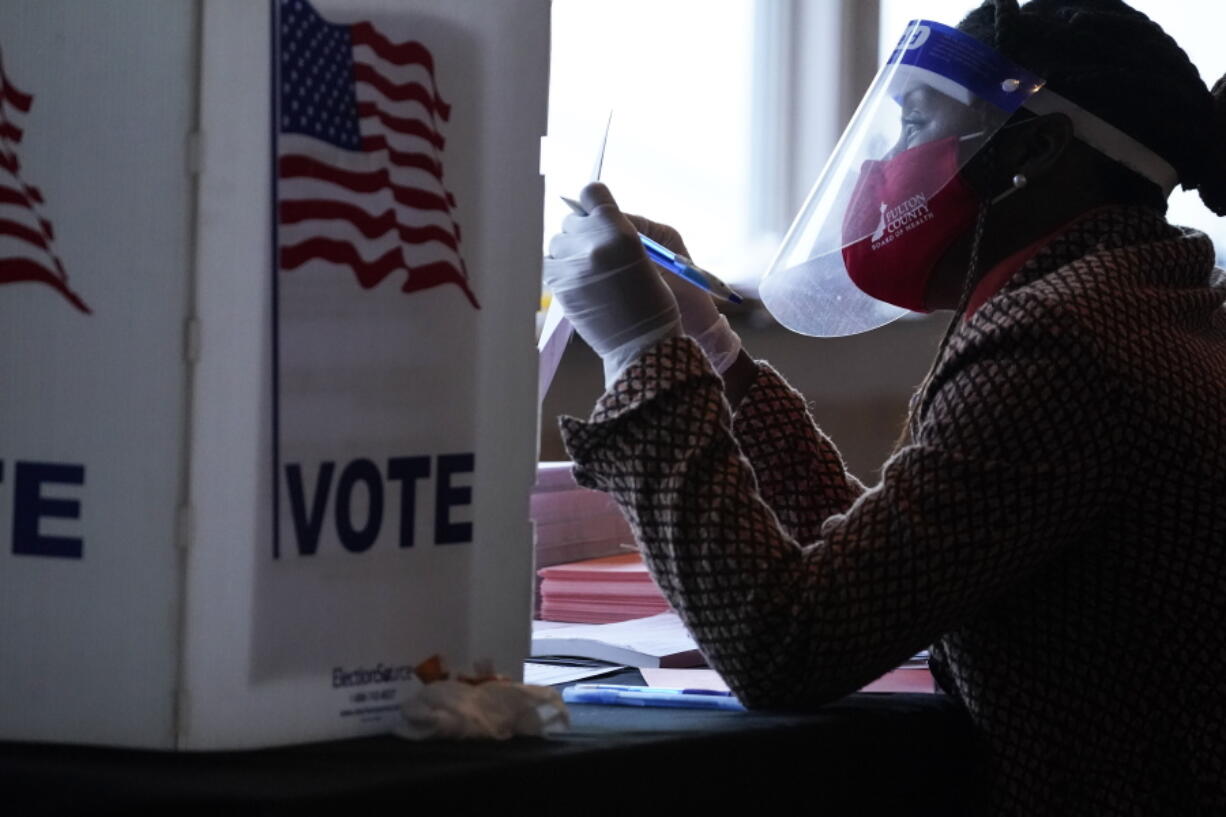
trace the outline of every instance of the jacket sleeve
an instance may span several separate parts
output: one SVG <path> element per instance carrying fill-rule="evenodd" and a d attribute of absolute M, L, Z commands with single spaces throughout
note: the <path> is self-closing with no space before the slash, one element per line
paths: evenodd
<path fill-rule="evenodd" d="M 752 469 L 735 442 L 720 382 L 689 339 L 667 339 L 639 358 L 603 397 L 589 421 L 560 420 L 581 484 L 611 492 L 635 527 L 648 567 L 712 664 L 749 707 L 817 706 L 859 688 L 1023 583 L 1063 549 L 1073 547 L 1109 501 L 1113 468 L 1110 382 L 1096 362 L 1100 357 L 1074 321 L 1019 294 L 1010 296 L 1011 307 L 985 308 L 952 339 L 915 442 L 891 458 L 878 485 L 860 494 L 850 506 L 825 518 L 816 537 L 796 539 L 764 499 Z M 820 494 L 812 508 L 842 508 L 846 487 L 816 479 L 797 489 Z M 994 320 L 1006 308 L 1032 313 L 1024 320 Z"/>
<path fill-rule="evenodd" d="M 837 448 L 818 428 L 802 395 L 787 384 L 780 374 L 767 364 L 759 363 L 757 376 L 732 419 L 733 436 L 753 470 L 760 498 L 774 511 L 786 533 L 802 542 L 819 538 L 821 524 L 831 515 L 845 512 L 866 488 L 849 472 Z"/>

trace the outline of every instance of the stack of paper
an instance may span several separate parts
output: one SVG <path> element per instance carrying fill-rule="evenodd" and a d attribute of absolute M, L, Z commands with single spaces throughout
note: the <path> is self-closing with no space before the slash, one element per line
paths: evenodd
<path fill-rule="evenodd" d="M 538 467 L 537 480 L 531 499 L 531 514 L 536 534 L 536 566 L 542 567 L 625 552 L 625 545 L 634 542 L 633 535 L 618 506 L 607 494 L 579 487 L 572 478 L 570 462 L 541 462 Z"/>
<path fill-rule="evenodd" d="M 529 661 L 524 662 L 523 683 L 535 685 L 559 685 L 615 673 L 627 668 L 623 665 L 610 664 L 606 662 L 588 662 L 582 665 L 571 662 L 564 663 L 547 660 L 537 662 Z"/>
<path fill-rule="evenodd" d="M 539 618 L 544 620 L 599 624 L 615 622 L 655 615 L 669 610 L 667 602 L 655 584 L 638 552 L 546 567 L 538 571 L 541 581 Z"/>
<path fill-rule="evenodd" d="M 609 624 L 592 625 L 552 626 L 545 622 L 534 622 L 532 645 L 532 656 L 574 656 L 603 660 L 634 667 L 692 667 L 705 665 L 705 660 L 692 638 L 676 614 L 671 612 L 650 617 Z"/>

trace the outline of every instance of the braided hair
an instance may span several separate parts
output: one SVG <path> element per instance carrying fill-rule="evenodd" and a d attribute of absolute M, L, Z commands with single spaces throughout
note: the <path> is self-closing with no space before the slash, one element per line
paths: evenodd
<path fill-rule="evenodd" d="M 1181 47 L 1148 17 L 1119 0 L 1032 0 L 1020 8 L 1016 0 L 988 0 L 965 17 L 958 28 L 1042 77 L 1049 88 L 1133 137 L 1174 166 L 1184 190 L 1197 189 L 1204 204 L 1218 216 L 1226 215 L 1226 76 L 1210 91 Z M 1125 202 L 1151 204 L 1163 201 L 1157 187 L 1113 162 L 1114 171 L 1106 180 Z"/>

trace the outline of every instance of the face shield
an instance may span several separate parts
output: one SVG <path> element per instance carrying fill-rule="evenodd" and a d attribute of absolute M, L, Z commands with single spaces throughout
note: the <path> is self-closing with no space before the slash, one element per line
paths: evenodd
<path fill-rule="evenodd" d="M 953 241 L 973 225 L 980 200 L 959 175 L 971 159 L 1044 82 L 970 36 L 938 23 L 922 20 L 910 22 L 902 39 L 874 80 L 761 281 L 759 295 L 770 312 L 783 326 L 803 334 L 822 337 L 851 335 L 877 328 L 912 310 L 923 311 L 924 292 L 932 268 Z"/>

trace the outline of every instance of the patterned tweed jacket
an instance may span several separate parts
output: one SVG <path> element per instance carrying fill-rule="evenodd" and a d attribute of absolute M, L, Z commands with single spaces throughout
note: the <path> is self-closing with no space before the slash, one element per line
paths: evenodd
<path fill-rule="evenodd" d="M 1081 220 L 1046 246 L 952 336 L 920 413 L 916 438 L 887 461 L 879 484 L 868 488 L 849 475 L 835 447 L 813 422 L 803 398 L 765 363 L 734 417 L 704 356 L 689 338 L 667 339 L 642 355 L 603 396 L 588 422 L 564 416 L 561 425 L 580 483 L 612 493 L 633 525 L 653 575 L 708 657 L 745 704 L 754 708 L 812 707 L 851 692 L 930 644 L 941 686 L 964 703 L 987 745 L 992 813 L 1015 815 L 1226 815 L 1226 292 L 1205 235 L 1172 227 L 1150 210 L 1108 208 Z"/>

